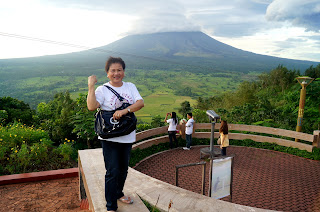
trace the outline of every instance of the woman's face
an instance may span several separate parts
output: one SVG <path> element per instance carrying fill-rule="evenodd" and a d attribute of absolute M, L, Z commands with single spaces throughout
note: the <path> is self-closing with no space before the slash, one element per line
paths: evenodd
<path fill-rule="evenodd" d="M 119 63 L 115 63 L 111 64 L 107 73 L 107 76 L 110 80 L 111 85 L 116 86 L 122 86 L 122 80 L 124 77 L 125 76 L 124 71 L 121 64 Z"/>

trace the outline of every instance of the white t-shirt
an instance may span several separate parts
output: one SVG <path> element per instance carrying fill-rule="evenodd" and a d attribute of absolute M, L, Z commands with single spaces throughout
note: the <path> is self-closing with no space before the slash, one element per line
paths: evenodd
<path fill-rule="evenodd" d="M 193 128 L 194 122 L 193 118 L 190 118 L 187 122 L 185 126 L 186 126 L 186 131 L 184 132 L 188 135 L 191 135 L 193 132 Z"/>
<path fill-rule="evenodd" d="M 176 131 L 177 123 L 179 122 L 175 123 L 173 119 L 173 118 L 169 119 L 165 122 L 169 123 L 168 131 Z"/>
<path fill-rule="evenodd" d="M 123 82 L 123 85 L 120 87 L 116 87 L 112 86 L 109 82 L 101 86 L 98 87 L 95 91 L 96 100 L 98 101 L 102 110 L 112 111 L 121 106 L 122 104 L 115 94 L 106 87 L 104 85 L 107 85 L 114 89 L 118 94 L 128 101 L 128 103 L 133 104 L 137 101 L 142 99 L 142 98 L 134 84 L 129 82 Z M 99 136 L 99 139 L 122 143 L 132 143 L 136 141 L 136 132 L 134 129 L 134 131 L 127 135 L 113 138 L 104 139 Z"/>

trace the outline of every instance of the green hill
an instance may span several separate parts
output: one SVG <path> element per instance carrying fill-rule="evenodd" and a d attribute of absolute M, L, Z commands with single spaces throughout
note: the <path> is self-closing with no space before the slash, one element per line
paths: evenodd
<path fill-rule="evenodd" d="M 67 54 L 29 58 L 0 60 L 0 96 L 10 96 L 24 101 L 35 108 L 39 102 L 47 102 L 52 99 L 55 93 L 69 90 L 73 97 L 77 97 L 79 93 L 87 93 L 87 77 L 93 74 L 97 75 L 99 80 L 98 84 L 102 84 L 107 80 L 104 70 L 105 61 L 110 55 L 123 57 L 127 65 L 125 81 L 130 81 L 136 84 L 141 93 L 147 102 L 153 103 L 155 98 L 161 96 L 163 101 L 161 105 L 167 105 L 160 108 L 153 105 L 145 108 L 143 116 L 148 117 L 163 113 L 160 109 L 167 110 L 172 110 L 178 107 L 180 99 L 192 102 L 198 97 L 209 97 L 227 91 L 234 91 L 243 80 L 255 80 L 257 75 L 264 71 L 269 71 L 281 64 L 290 69 L 304 70 L 312 65 L 317 65 L 313 62 L 285 59 L 255 54 L 229 46 L 214 39 L 201 32 L 168 32 L 160 33 L 128 36 L 108 45 L 94 49 Z M 177 100 L 172 103 L 172 98 Z"/>

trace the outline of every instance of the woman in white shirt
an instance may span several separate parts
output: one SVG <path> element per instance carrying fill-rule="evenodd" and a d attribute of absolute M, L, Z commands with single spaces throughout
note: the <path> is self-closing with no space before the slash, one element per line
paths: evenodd
<path fill-rule="evenodd" d="M 88 87 L 87 106 L 89 110 L 93 111 L 100 107 L 103 110 L 111 111 L 119 108 L 122 104 L 115 94 L 110 91 L 105 85 L 111 87 L 131 105 L 125 109 L 116 111 L 113 116 L 114 119 L 119 119 L 124 115 L 140 110 L 144 105 L 143 100 L 134 84 L 129 82 L 123 82 L 122 80 L 125 75 L 125 62 L 120 58 L 110 57 L 106 63 L 105 70 L 110 81 L 99 87 L 95 90 L 95 85 L 97 82 L 97 78 L 93 75 L 88 78 Z M 132 148 L 132 144 L 136 139 L 136 133 L 135 130 L 127 135 L 106 139 L 99 137 L 100 142 L 101 141 L 104 159 L 106 171 L 105 180 L 105 197 L 107 202 L 106 206 L 108 211 L 116 211 L 118 207 L 117 200 L 129 204 L 133 203 L 133 200 L 129 197 L 124 195 L 123 189 L 127 175 L 131 149 Z"/>
<path fill-rule="evenodd" d="M 176 137 L 176 133 L 177 129 L 178 120 L 176 116 L 176 113 L 174 112 L 170 113 L 167 113 L 164 121 L 165 123 L 169 123 L 168 132 L 170 143 L 170 147 L 172 150 L 173 146 L 173 142 L 172 142 L 174 139 L 175 143 L 175 147 L 179 146 L 178 145 L 178 142 Z M 171 117 L 171 118 L 167 120 L 168 116 L 169 114 Z"/>

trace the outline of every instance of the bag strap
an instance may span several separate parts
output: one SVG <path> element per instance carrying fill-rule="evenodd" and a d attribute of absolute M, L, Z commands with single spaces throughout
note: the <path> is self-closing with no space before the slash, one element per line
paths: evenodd
<path fill-rule="evenodd" d="M 117 97 L 121 102 L 125 99 L 121 96 L 119 96 L 121 95 L 117 93 L 114 89 L 107 85 L 103 85 L 106 87 L 117 96 Z"/>

